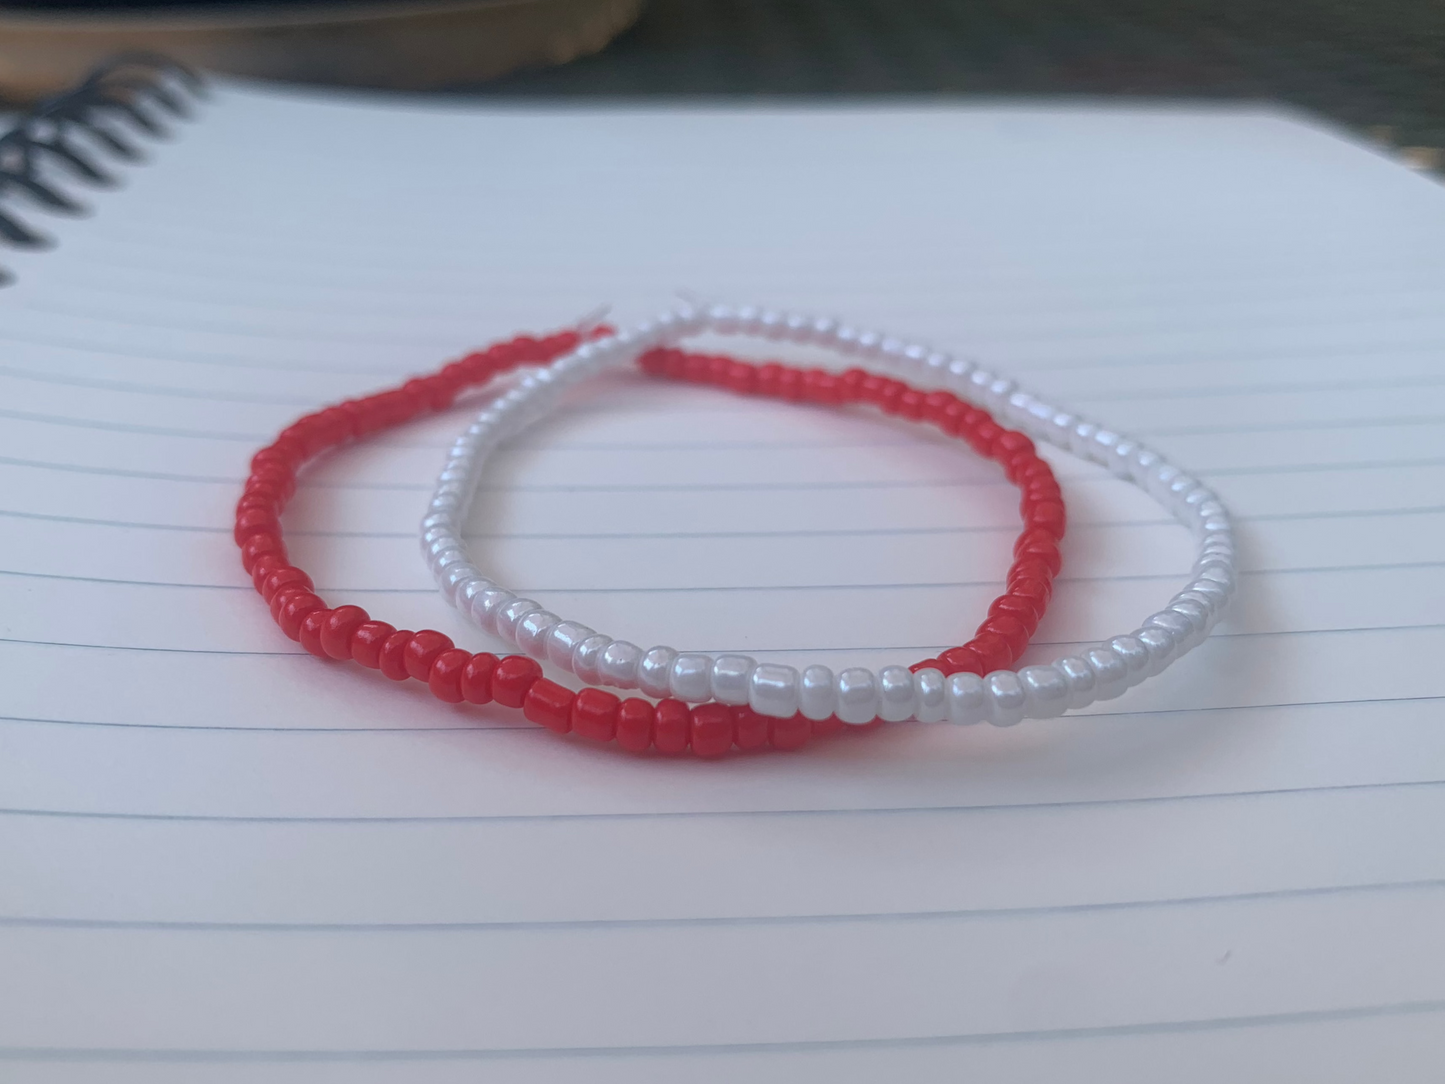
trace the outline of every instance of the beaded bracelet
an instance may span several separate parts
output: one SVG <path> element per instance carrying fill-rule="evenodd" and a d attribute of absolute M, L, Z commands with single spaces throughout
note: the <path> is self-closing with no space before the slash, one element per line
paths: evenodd
<path fill-rule="evenodd" d="M 1161 671 L 1202 640 L 1229 602 L 1235 583 L 1233 535 L 1226 511 L 1214 493 L 1140 443 L 1054 407 L 990 371 L 917 344 L 855 329 L 827 318 L 718 306 L 703 310 L 686 307 L 611 337 L 585 344 L 548 367 L 530 374 L 485 408 L 458 443 L 439 481 L 423 530 L 432 571 L 445 592 L 461 592 L 461 611 L 475 618 L 479 600 L 496 586 L 470 587 L 482 577 L 468 561 L 458 526 L 488 453 L 554 405 L 567 387 L 632 361 L 653 348 L 699 332 L 743 333 L 822 346 L 947 387 L 1034 435 L 1107 468 L 1142 488 L 1196 534 L 1200 549 L 1189 584 L 1160 611 L 1146 618 L 1139 629 L 1048 665 L 992 670 L 983 675 L 963 670 L 948 675 L 927 664 L 912 672 L 890 667 L 888 685 L 869 669 L 850 666 L 835 677 L 825 666 L 803 671 L 732 655 L 722 671 L 711 659 L 708 693 L 721 702 L 736 702 L 744 689 L 753 710 L 775 716 L 791 715 L 806 700 L 809 712 L 863 722 L 877 716 L 1011 725 L 1025 718 L 1047 718 L 1115 696 Z M 593 657 L 606 654 L 596 638 L 573 639 L 576 627 L 524 600 L 493 627 L 578 672 L 590 673 Z M 643 653 L 628 643 L 605 678 L 617 684 L 639 681 Z M 668 648 L 646 654 L 677 662 Z M 517 630 L 525 616 L 541 612 L 532 625 Z M 646 679 L 661 687 L 662 673 Z"/>
<path fill-rule="evenodd" d="M 449 637 L 435 630 L 399 630 L 351 604 L 330 609 L 314 591 L 311 577 L 288 561 L 279 516 L 295 492 L 297 469 L 329 448 L 370 436 L 429 412 L 446 409 L 465 387 L 487 383 L 496 375 L 521 365 L 548 361 L 581 343 L 581 336 L 571 331 L 538 340 L 525 336 L 470 355 L 431 374 L 364 398 L 344 402 L 301 417 L 251 459 L 251 472 L 237 506 L 234 533 L 244 567 L 284 633 L 320 659 L 353 661 L 396 681 L 419 680 L 444 703 L 496 704 L 521 711 L 528 720 L 558 732 L 616 744 L 629 751 L 718 756 L 731 750 L 798 750 L 814 735 L 838 732 L 846 727 L 837 717 L 811 721 L 799 713 L 787 718 L 768 718 L 743 705 L 702 704 L 691 707 L 670 697 L 655 704 L 637 697 L 624 700 L 602 689 L 587 688 L 575 693 L 543 677 L 539 663 L 524 655 L 498 656 L 457 649 Z"/>
<path fill-rule="evenodd" d="M 519 597 L 488 579 L 470 562 L 460 529 L 465 503 L 435 501 L 423 525 L 422 549 L 446 599 L 476 626 L 537 658 L 551 662 L 589 683 L 639 689 L 649 696 L 749 706 L 759 713 L 780 718 L 799 713 L 814 721 L 836 716 L 848 724 L 902 720 L 918 715 L 931 722 L 943 719 L 945 674 L 967 671 L 979 675 L 1010 667 L 1022 653 L 1046 609 L 1060 565 L 1058 545 L 1065 531 L 1065 512 L 1057 481 L 1026 435 L 998 427 L 988 415 L 946 391 L 922 392 L 900 381 L 854 369 L 842 374 L 776 363 L 759 364 L 662 348 L 645 353 L 637 360 L 646 373 L 724 387 L 737 393 L 833 406 L 865 402 L 893 415 L 930 424 L 947 434 L 967 441 L 979 454 L 999 462 L 1021 492 L 1021 527 L 1005 593 L 993 601 L 973 640 L 909 667 L 886 667 L 878 674 L 877 693 L 849 685 L 850 671 L 836 679 L 829 668 L 813 665 L 792 681 L 793 668 L 758 664 L 746 655 L 707 656 L 658 645 L 647 651 L 556 615 L 533 600 Z M 474 424 L 455 444 L 442 475 L 447 494 L 459 487 L 464 500 L 474 493 L 485 457 L 478 450 L 489 434 L 485 423 Z"/>

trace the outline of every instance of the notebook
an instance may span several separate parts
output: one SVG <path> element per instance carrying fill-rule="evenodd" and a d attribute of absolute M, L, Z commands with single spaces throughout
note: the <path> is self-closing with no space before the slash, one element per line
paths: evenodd
<path fill-rule="evenodd" d="M 556 106 L 305 90 L 228 80 L 106 192 L 66 181 L 89 215 L 14 210 L 55 242 L 48 251 L 7 250 L 0 314 L 0 1077 L 13 1082 L 1206 1081 L 1432 1081 L 1445 1055 L 1445 623 L 1445 195 L 1438 183 L 1311 119 L 1264 107 L 929 101 Z M 1060 402 L 1148 440 L 1217 489 L 1237 518 L 1244 572 L 1235 605 L 1210 639 L 1159 679 L 1082 713 L 1006 728 L 905 724 L 815 741 L 800 753 L 697 760 L 631 756 L 554 736 L 508 712 L 439 704 L 419 686 L 309 657 L 276 629 L 240 568 L 229 522 L 249 455 L 298 414 L 419 372 L 501 337 L 567 326 L 603 303 L 619 323 L 653 315 L 676 294 L 834 314 L 983 359 Z M 911 662 L 967 635 L 1002 579 L 1017 518 L 1012 488 L 964 448 L 900 424 L 621 375 L 600 383 L 499 453 L 468 526 L 478 563 L 545 604 L 622 638 L 789 661 Z M 467 423 L 464 408 L 333 455 L 306 474 L 285 524 L 324 597 L 487 648 L 438 597 L 417 552 L 416 527 L 450 438 Z M 1191 540 L 1138 490 L 1051 452 L 1071 506 L 1064 571 L 1030 661 L 1131 628 L 1184 582 Z"/>

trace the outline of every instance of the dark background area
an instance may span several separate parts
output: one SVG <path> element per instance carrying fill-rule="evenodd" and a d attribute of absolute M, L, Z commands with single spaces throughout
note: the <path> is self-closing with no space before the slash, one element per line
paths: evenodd
<path fill-rule="evenodd" d="M 602 53 L 559 68 L 521 72 L 495 83 L 455 88 L 473 93 L 535 96 L 1005 94 L 1012 95 L 1175 96 L 1284 101 L 1410 148 L 1423 166 L 1438 164 L 1438 148 L 1445 146 L 1445 0 L 651 0 L 639 21 Z M 32 0 L 2 5 L 13 9 L 89 11 L 178 7 L 163 0 Z"/>
<path fill-rule="evenodd" d="M 1445 3 L 1415 0 L 1101 0 L 652 0 L 639 22 L 603 53 L 557 69 L 520 73 L 492 86 L 498 94 L 589 95 L 701 94 L 720 95 L 924 94 L 1133 95 L 1282 100 L 1365 130 L 1389 125 L 1395 143 L 1439 147 L 1445 143 Z"/>

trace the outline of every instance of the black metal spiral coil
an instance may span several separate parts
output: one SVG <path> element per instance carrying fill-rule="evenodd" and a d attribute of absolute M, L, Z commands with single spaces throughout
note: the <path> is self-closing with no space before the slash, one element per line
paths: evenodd
<path fill-rule="evenodd" d="M 152 53 L 127 53 L 116 56 L 93 70 L 81 83 L 66 92 L 37 104 L 0 138 L 0 241 L 24 249 L 46 248 L 50 241 L 15 214 L 6 198 L 17 194 L 39 207 L 60 213 L 81 214 L 86 208 L 55 183 L 61 176 L 101 187 L 114 185 L 117 179 L 103 167 L 108 158 L 130 163 L 144 158 L 132 137 L 164 138 L 169 134 L 162 117 L 187 118 L 192 114 L 189 98 L 205 96 L 205 84 L 197 73 L 174 60 Z M 11 278 L 0 269 L 0 284 Z"/>

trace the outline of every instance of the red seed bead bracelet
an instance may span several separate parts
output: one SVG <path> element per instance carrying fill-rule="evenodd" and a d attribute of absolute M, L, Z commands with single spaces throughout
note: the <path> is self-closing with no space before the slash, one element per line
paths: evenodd
<path fill-rule="evenodd" d="M 814 734 L 843 729 L 838 719 L 771 718 L 742 707 L 709 702 L 692 706 L 671 697 L 654 704 L 640 698 L 621 699 L 603 689 L 587 688 L 576 693 L 543 677 L 539 663 L 526 656 L 466 652 L 437 630 L 398 630 L 356 606 L 328 607 L 314 591 L 311 577 L 288 561 L 279 516 L 295 492 L 297 469 L 323 451 L 449 407 L 462 389 L 487 383 L 498 374 L 521 365 L 545 363 L 573 349 L 582 338 L 570 330 L 538 340 L 524 336 L 469 355 L 431 374 L 364 398 L 346 401 L 302 417 L 252 458 L 252 471 L 237 507 L 234 534 L 244 566 L 283 632 L 319 658 L 355 661 L 394 680 L 419 679 L 438 698 L 449 703 L 496 704 L 521 710 L 531 722 L 598 741 L 614 741 L 625 750 L 715 756 L 736 749 L 798 749 Z M 1050 579 L 1058 570 L 1057 538 L 1064 528 L 1061 515 L 1057 524 L 1026 530 L 1016 549 L 1020 556 L 1011 573 L 1009 598 L 1037 601 L 1027 607 L 1005 606 L 990 619 L 992 639 L 983 638 L 983 651 L 997 650 L 1011 664 L 1048 601 Z M 818 385 L 818 377 L 781 366 L 762 366 L 753 392 L 763 393 L 775 377 L 791 398 L 805 398 L 790 389 Z M 1031 447 L 1007 450 L 1006 464 L 1026 490 L 1032 486 L 1039 500 L 1058 499 L 1024 457 Z M 868 384 L 866 392 L 907 415 L 915 409 L 912 388 Z M 1005 434 L 984 417 L 968 424 L 975 447 L 985 434 L 992 450 Z M 655 370 L 678 367 L 677 352 L 663 352 L 647 361 Z M 965 668 L 989 668 L 990 661 L 981 654 L 953 658 Z M 680 354 L 683 373 L 699 374 L 702 362 Z M 718 359 L 707 359 L 708 372 L 722 371 Z M 967 649 L 978 653 L 978 639 Z"/>

